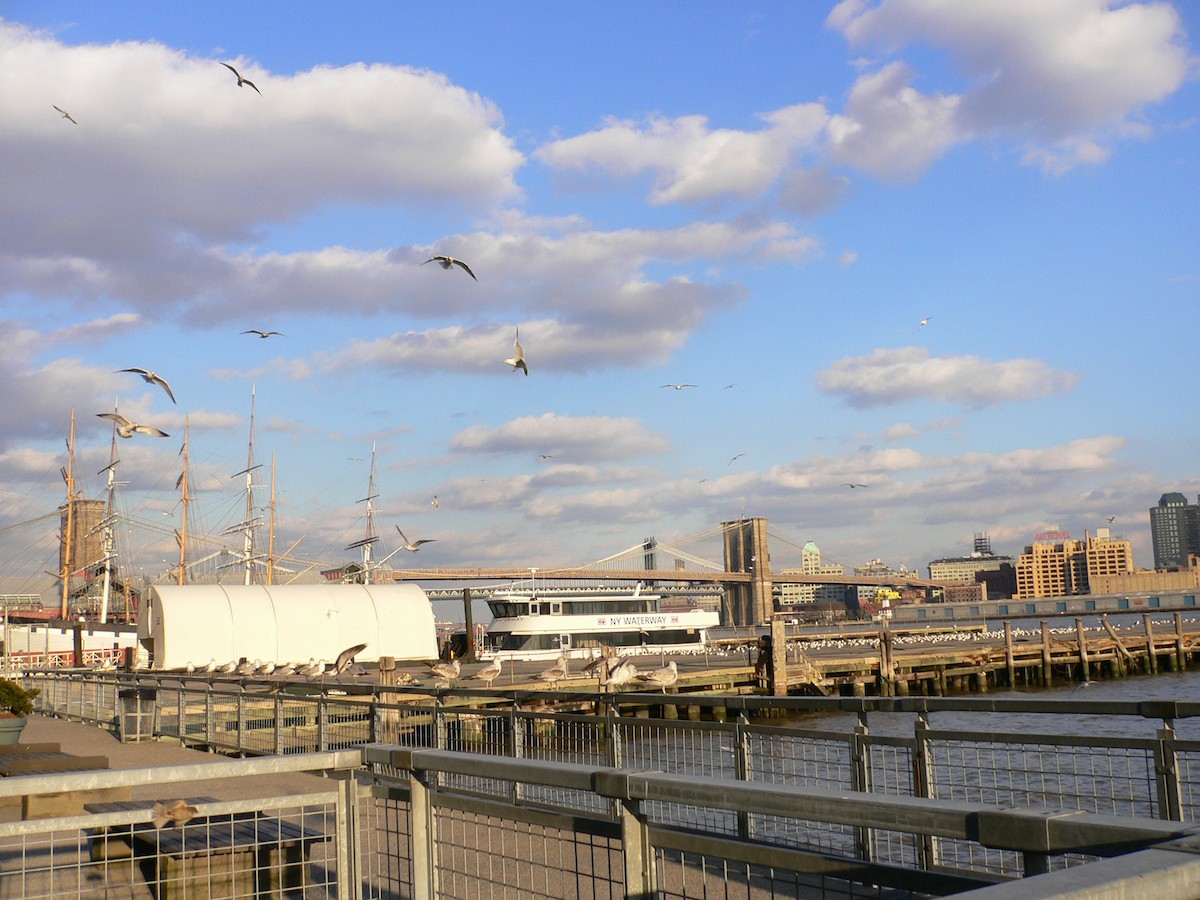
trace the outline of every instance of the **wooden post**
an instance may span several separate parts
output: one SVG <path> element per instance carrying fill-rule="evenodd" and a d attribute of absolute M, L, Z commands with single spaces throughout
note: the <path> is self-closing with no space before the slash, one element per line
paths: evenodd
<path fill-rule="evenodd" d="M 789 683 L 788 673 L 786 631 L 783 619 L 777 616 L 771 619 L 770 626 L 771 652 L 771 663 L 770 680 L 772 696 L 787 696 Z"/>
<path fill-rule="evenodd" d="M 1184 632 L 1181 612 L 1177 611 L 1173 615 L 1175 631 L 1177 670 L 1183 672 L 1186 668 L 1186 655 L 1184 643 Z"/>
<path fill-rule="evenodd" d="M 467 645 L 466 662 L 477 662 L 477 657 L 475 645 L 474 627 L 472 609 L 472 592 L 470 587 L 462 588 Z"/>
<path fill-rule="evenodd" d="M 386 742 L 398 742 L 399 711 L 389 707 L 396 702 L 396 695 L 390 691 L 380 691 L 379 700 L 390 708 L 378 709 L 379 733 L 375 740 Z M 381 656 L 378 661 L 380 687 L 396 686 L 396 663 L 394 657 L 388 656 Z"/>
<path fill-rule="evenodd" d="M 879 642 L 880 661 L 879 668 L 879 692 L 881 696 L 894 696 L 895 692 L 894 687 L 895 676 L 892 655 L 892 636 L 886 620 L 883 620 L 880 625 L 878 638 Z"/>
<path fill-rule="evenodd" d="M 1076 618 L 1075 622 L 1077 639 L 1079 643 L 1080 672 L 1082 681 L 1090 681 L 1091 677 L 1087 646 L 1086 641 L 1086 634 L 1082 618 Z"/>
<path fill-rule="evenodd" d="M 1042 620 L 1041 625 L 1042 675 L 1042 684 L 1047 687 L 1051 686 L 1052 680 L 1052 664 L 1049 625 L 1047 620 Z"/>
<path fill-rule="evenodd" d="M 1106 617 L 1102 616 L 1100 621 L 1114 642 L 1119 655 L 1114 661 L 1114 672 L 1117 674 L 1123 674 L 1126 667 L 1132 665 L 1135 661 L 1131 652 L 1127 649 L 1117 633 Z"/>
<path fill-rule="evenodd" d="M 1004 631 L 1006 658 L 1007 684 L 1010 689 L 1015 688 L 1015 666 L 1012 629 L 1011 622 L 1005 621 L 1003 625 Z"/>
<path fill-rule="evenodd" d="M 80 669 L 84 664 L 83 635 L 83 625 L 77 622 L 73 624 L 73 666 Z"/>
<path fill-rule="evenodd" d="M 1144 613 L 1143 616 L 1146 639 L 1146 646 L 1148 671 L 1152 674 L 1157 674 L 1158 668 L 1154 645 L 1153 627 L 1150 613 Z"/>

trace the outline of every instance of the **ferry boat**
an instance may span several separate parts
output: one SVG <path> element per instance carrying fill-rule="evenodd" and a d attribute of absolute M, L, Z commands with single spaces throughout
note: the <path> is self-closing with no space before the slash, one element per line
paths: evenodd
<path fill-rule="evenodd" d="M 596 658 L 609 649 L 624 655 L 652 653 L 703 653 L 708 644 L 708 629 L 719 625 L 719 613 L 694 607 L 685 610 L 661 608 L 662 595 L 643 593 L 640 582 L 635 588 L 606 589 L 598 588 L 517 587 L 494 592 L 487 601 L 494 619 L 488 628 L 479 654 L 481 659 L 554 660 L 561 656 L 569 658 Z"/>

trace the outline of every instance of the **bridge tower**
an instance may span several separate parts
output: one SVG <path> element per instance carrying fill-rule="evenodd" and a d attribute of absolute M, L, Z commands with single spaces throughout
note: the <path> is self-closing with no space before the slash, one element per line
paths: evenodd
<path fill-rule="evenodd" d="M 722 523 L 724 534 L 724 559 L 726 572 L 751 573 L 752 579 L 749 584 L 729 584 L 726 589 L 732 621 L 725 623 L 736 626 L 750 626 L 770 621 L 773 613 L 772 579 L 767 541 L 767 518 L 753 517 Z"/>

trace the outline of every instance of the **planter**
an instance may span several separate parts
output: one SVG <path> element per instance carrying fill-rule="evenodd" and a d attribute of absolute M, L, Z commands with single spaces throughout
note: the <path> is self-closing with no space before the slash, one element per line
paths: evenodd
<path fill-rule="evenodd" d="M 4 716 L 0 718 L 0 745 L 12 745 L 18 743 L 22 732 L 27 722 L 27 717 Z"/>

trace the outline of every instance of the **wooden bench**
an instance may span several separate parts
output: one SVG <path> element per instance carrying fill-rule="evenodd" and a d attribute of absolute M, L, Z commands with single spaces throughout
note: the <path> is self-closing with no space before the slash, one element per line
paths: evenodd
<path fill-rule="evenodd" d="M 13 777 L 83 771 L 110 768 L 107 756 L 77 756 L 62 752 L 58 743 L 31 743 L 0 747 L 0 777 Z M 128 800 L 131 793 L 130 788 L 110 788 L 105 789 L 66 791 L 24 795 L 20 797 L 6 798 L 6 804 L 20 804 L 23 820 L 82 814 L 86 802 Z"/>
<path fill-rule="evenodd" d="M 156 829 L 149 821 L 89 831 L 93 861 L 133 856 L 157 900 L 237 898 L 257 896 L 300 895 L 311 880 L 305 877 L 312 844 L 329 839 L 324 831 L 303 827 L 274 816 L 250 812 L 196 817 L 181 825 Z M 154 801 L 91 802 L 84 807 L 90 813 L 105 813 L 152 809 Z M 207 797 L 187 800 L 190 805 L 217 802 Z"/>

